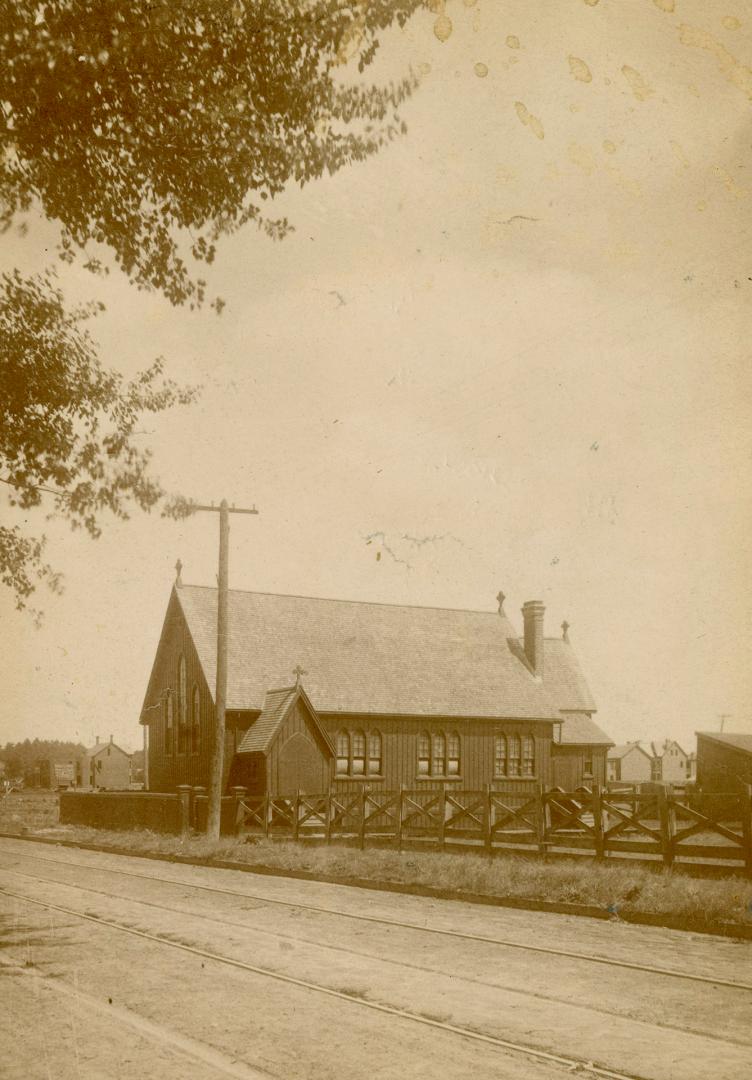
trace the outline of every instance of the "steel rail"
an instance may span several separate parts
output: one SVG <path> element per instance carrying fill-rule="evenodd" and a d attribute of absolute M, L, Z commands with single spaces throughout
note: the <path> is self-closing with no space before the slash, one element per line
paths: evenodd
<path fill-rule="evenodd" d="M 355 913 L 298 902 L 279 899 L 233 889 L 222 888 L 165 877 L 106 867 L 96 867 L 89 864 L 73 862 L 14 852 L 19 857 L 92 871 L 113 874 L 247 899 L 255 900 L 263 903 L 347 918 L 354 920 L 495 945 L 501 947 L 578 960 L 668 977 L 752 992 L 752 984 L 697 974 L 651 965 L 643 965 L 635 962 L 556 948 L 549 946 L 525 944 L 506 939 L 421 925 L 380 916 Z"/>
<path fill-rule="evenodd" d="M 247 931 L 267 937 L 292 941 L 365 959 L 377 959 L 380 963 L 413 970 L 451 977 L 454 973 L 441 968 L 378 956 L 337 944 L 326 943 L 297 935 L 255 927 L 249 923 L 223 918 L 138 898 L 133 898 L 78 884 L 72 884 L 3 867 L 1 871 L 23 877 L 42 884 L 57 885 L 107 898 L 148 907 L 171 914 L 178 914 L 223 926 Z M 559 1003 L 609 1017 L 618 1017 L 624 1014 L 598 1006 L 574 1003 L 568 998 L 525 989 L 499 982 L 492 982 L 462 973 L 460 978 L 465 982 L 518 996 Z M 694 1035 L 728 1044 L 749 1048 L 751 1044 L 695 1028 L 682 1027 L 676 1024 L 649 1021 L 656 1027 Z"/>
<path fill-rule="evenodd" d="M 585 1071 L 604 1080 L 647 1080 L 637 1074 L 618 1072 L 592 1062 L 553 1053 L 458 1025 L 448 1023 L 414 1012 L 367 999 L 217 953 L 172 940 L 161 935 L 144 931 L 60 905 L 40 900 L 0 887 L 0 894 L 40 907 L 74 917 L 145 940 L 167 946 L 209 960 L 330 997 L 400 1019 L 406 1020 L 451 1033 L 467 1039 L 565 1067 L 571 1071 Z"/>

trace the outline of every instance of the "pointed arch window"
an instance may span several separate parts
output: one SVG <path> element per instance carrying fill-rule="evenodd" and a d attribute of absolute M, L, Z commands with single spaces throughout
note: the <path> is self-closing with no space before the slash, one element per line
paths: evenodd
<path fill-rule="evenodd" d="M 442 778 L 459 777 L 461 765 L 461 741 L 457 732 L 431 731 L 423 731 L 418 735 L 417 746 L 417 774 L 419 778 Z"/>
<path fill-rule="evenodd" d="M 426 732 L 421 732 L 418 737 L 417 757 L 418 775 L 423 776 L 430 775 L 431 745 L 430 735 Z"/>
<path fill-rule="evenodd" d="M 164 723 L 164 751 L 166 755 L 172 754 L 174 746 L 174 728 L 173 697 L 172 693 L 169 688 L 165 694 L 163 705 Z"/>
<path fill-rule="evenodd" d="M 372 776 L 381 778 L 383 758 L 382 735 L 377 730 L 366 733 L 362 728 L 352 732 L 342 729 L 337 734 L 335 740 L 336 762 L 336 776 L 368 777 Z"/>
<path fill-rule="evenodd" d="M 200 701 L 200 695 L 198 686 L 194 684 L 192 696 L 191 750 L 193 754 L 199 753 L 201 746 L 201 724 Z"/>
<path fill-rule="evenodd" d="M 460 740 L 459 735 L 455 732 L 451 732 L 447 738 L 446 776 L 457 776 L 460 772 Z"/>
<path fill-rule="evenodd" d="M 351 766 L 350 770 L 352 775 L 357 776 L 365 775 L 366 769 L 366 738 L 363 730 L 357 730 L 352 734 L 351 741 Z"/>
<path fill-rule="evenodd" d="M 178 673 L 177 677 L 178 693 L 177 710 L 178 714 L 177 721 L 178 739 L 177 750 L 179 754 L 185 753 L 187 748 L 187 683 L 185 657 L 181 654 L 178 661 Z"/>

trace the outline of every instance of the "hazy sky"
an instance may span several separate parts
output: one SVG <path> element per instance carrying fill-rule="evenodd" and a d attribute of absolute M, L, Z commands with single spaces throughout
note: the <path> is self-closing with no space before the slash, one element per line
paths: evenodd
<path fill-rule="evenodd" d="M 673 736 L 688 744 L 727 712 L 726 729 L 752 729 L 752 629 L 749 598 L 752 452 L 749 373 L 752 9 L 738 0 L 447 0 L 384 38 L 375 77 L 420 71 L 422 84 L 403 111 L 409 133 L 377 157 L 280 200 L 297 231 L 278 244 L 249 228 L 222 244 L 208 286 L 228 302 L 224 314 L 186 312 L 138 292 L 116 273 L 105 283 L 61 266 L 61 281 L 70 299 L 97 295 L 109 306 L 92 330 L 106 362 L 131 373 L 164 354 L 172 377 L 204 385 L 200 403 L 145 422 L 141 440 L 154 451 L 155 470 L 169 488 L 204 501 L 256 502 L 261 515 L 231 520 L 231 586 L 331 597 L 492 610 L 501 588 L 514 622 L 525 599 L 545 601 L 547 634 L 556 634 L 564 617 L 599 706 L 599 722 L 615 740 Z M 217 516 L 201 514 L 181 524 L 143 516 L 109 524 L 97 542 L 31 513 L 29 524 L 49 537 L 48 557 L 65 575 L 65 595 L 37 594 L 47 618 L 41 631 L 0 597 L 6 672 L 0 738 L 113 736 L 131 748 L 140 744 L 139 712 L 179 555 L 189 583 L 215 582 Z M 2 264 L 41 268 L 51 257 L 54 230 L 35 221 L 26 239 L 4 237 Z"/>

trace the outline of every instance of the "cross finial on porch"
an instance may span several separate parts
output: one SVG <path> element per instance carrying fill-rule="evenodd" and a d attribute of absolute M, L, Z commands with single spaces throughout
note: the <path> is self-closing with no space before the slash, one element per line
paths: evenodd
<path fill-rule="evenodd" d="M 297 679 L 295 684 L 297 687 L 300 683 L 301 677 L 308 673 L 302 667 L 299 663 L 293 670 L 293 673 Z"/>
<path fill-rule="evenodd" d="M 568 632 L 570 625 L 565 619 L 561 625 L 563 639 L 565 642 L 569 642 Z"/>
<path fill-rule="evenodd" d="M 175 585 L 178 587 L 182 586 L 182 580 L 181 575 L 183 566 L 182 561 L 178 558 L 175 565 L 176 575 Z"/>
<path fill-rule="evenodd" d="M 498 613 L 501 614 L 503 613 L 503 605 L 506 598 L 502 590 L 497 594 L 498 608 Z"/>

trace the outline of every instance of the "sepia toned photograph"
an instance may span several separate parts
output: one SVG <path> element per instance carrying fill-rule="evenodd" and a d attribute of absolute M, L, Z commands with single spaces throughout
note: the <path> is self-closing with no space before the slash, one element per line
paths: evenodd
<path fill-rule="evenodd" d="M 752 4 L 734 0 L 0 0 L 0 1041 L 0 1076 L 13 1080 L 540 1080 L 740 1080 L 752 1072 L 752 380 L 749 351 L 752 304 Z"/>

